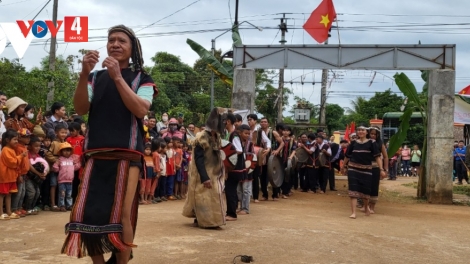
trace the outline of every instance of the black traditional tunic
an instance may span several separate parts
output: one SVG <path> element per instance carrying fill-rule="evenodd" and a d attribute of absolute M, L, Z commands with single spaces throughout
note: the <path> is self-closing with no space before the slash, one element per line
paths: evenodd
<path fill-rule="evenodd" d="M 369 199 L 371 195 L 372 177 L 372 162 L 380 153 L 374 140 L 369 140 L 363 143 L 358 141 L 352 141 L 347 150 L 345 156 L 349 158 L 348 169 L 348 186 L 349 184 L 348 192 L 350 197 Z"/>
<path fill-rule="evenodd" d="M 133 246 L 123 242 L 121 238 L 122 229 L 121 220 L 122 207 L 126 191 L 129 166 L 138 166 L 144 174 L 143 152 L 144 148 L 144 132 L 142 120 L 136 117 L 125 105 L 118 91 L 115 83 L 110 77 L 107 70 L 91 73 L 88 80 L 93 90 L 93 96 L 91 100 L 87 133 L 84 146 L 85 150 L 84 157 L 86 161 L 77 199 L 71 213 L 70 222 L 66 226 L 67 237 L 62 250 L 67 255 L 79 257 L 100 255 L 109 252 L 118 252 Z M 155 85 L 150 76 L 139 72 L 134 72 L 130 69 L 123 69 L 121 73 L 125 81 L 136 94 L 140 88 L 151 86 L 156 90 Z M 138 192 L 136 192 L 131 215 L 131 222 L 135 231 L 137 219 Z"/>

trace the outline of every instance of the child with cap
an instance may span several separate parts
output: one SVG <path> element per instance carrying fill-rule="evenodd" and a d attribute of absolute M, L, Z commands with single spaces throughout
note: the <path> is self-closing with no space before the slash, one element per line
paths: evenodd
<path fill-rule="evenodd" d="M 54 163 L 52 168 L 54 172 L 58 173 L 58 179 L 59 195 L 58 206 L 61 212 L 66 212 L 67 210 L 71 211 L 72 207 L 72 184 L 74 177 L 74 172 L 80 169 L 80 161 L 77 155 L 72 154 L 73 149 L 71 145 L 67 142 L 61 143 L 58 151 L 59 153 L 59 157 L 55 163 Z"/>

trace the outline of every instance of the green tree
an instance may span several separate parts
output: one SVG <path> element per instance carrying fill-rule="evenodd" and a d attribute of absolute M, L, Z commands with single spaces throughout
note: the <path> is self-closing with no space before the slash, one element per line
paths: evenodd
<path fill-rule="evenodd" d="M 158 52 L 150 59 L 153 61 L 154 65 L 149 73 L 159 89 L 159 96 L 154 99 L 153 104 L 153 109 L 158 115 L 164 112 L 169 112 L 170 116 L 175 116 L 179 113 L 184 113 L 186 122 L 195 122 L 194 118 L 197 114 L 195 107 L 200 107 L 200 102 L 196 102 L 194 99 L 194 95 L 203 93 L 204 92 L 200 89 L 201 79 L 198 73 L 190 66 L 182 62 L 178 56 L 164 52 Z M 209 113 L 209 108 L 205 110 Z"/>
<path fill-rule="evenodd" d="M 374 119 L 376 115 L 378 119 L 382 118 L 385 113 L 390 112 L 398 112 L 404 101 L 404 98 L 394 93 L 389 89 L 383 92 L 376 92 L 375 95 L 368 100 L 363 97 L 359 96 L 355 100 L 351 101 L 352 108 L 348 109 L 346 112 L 347 115 L 343 118 L 342 122 L 347 124 L 353 121 L 357 124 L 363 123 L 368 124 L 370 119 Z"/>
<path fill-rule="evenodd" d="M 193 68 L 199 75 L 201 83 L 200 84 L 200 89 L 202 93 L 208 95 L 207 102 L 202 103 L 207 106 L 207 112 L 209 112 L 210 104 L 211 75 L 212 72 L 209 67 L 207 63 L 202 59 L 198 59 L 194 64 Z M 214 77 L 214 106 L 223 107 L 231 107 L 231 99 L 232 91 L 231 86 L 222 81 L 216 74 Z M 215 58 L 220 59 L 222 51 L 217 49 L 214 53 Z M 231 65 L 231 61 L 223 60 L 222 65 Z M 200 101 L 196 101 L 199 103 Z"/>
<path fill-rule="evenodd" d="M 340 106 L 336 104 L 327 104 L 326 107 L 326 124 L 328 132 L 331 134 L 336 130 L 342 129 L 343 128 L 343 124 L 341 122 L 341 118 L 343 117 L 344 113 L 344 109 Z"/>

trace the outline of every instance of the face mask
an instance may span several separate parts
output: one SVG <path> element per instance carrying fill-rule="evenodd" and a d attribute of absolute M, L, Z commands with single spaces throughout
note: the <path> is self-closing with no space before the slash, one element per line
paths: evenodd
<path fill-rule="evenodd" d="M 168 120 L 168 117 L 162 117 L 162 121 L 165 122 L 169 121 Z"/>
<path fill-rule="evenodd" d="M 34 118 L 34 114 L 32 113 L 28 113 L 26 117 L 28 118 L 26 119 L 32 120 Z"/>

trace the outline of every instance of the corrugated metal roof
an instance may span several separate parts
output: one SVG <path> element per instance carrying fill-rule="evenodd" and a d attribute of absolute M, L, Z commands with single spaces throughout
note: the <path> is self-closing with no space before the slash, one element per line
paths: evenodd
<path fill-rule="evenodd" d="M 383 115 L 383 120 L 388 119 L 395 119 L 400 118 L 403 114 L 403 112 L 388 112 Z M 421 113 L 419 112 L 413 112 L 412 116 L 410 117 L 415 118 L 421 118 Z"/>

